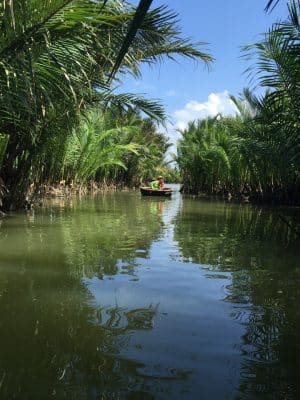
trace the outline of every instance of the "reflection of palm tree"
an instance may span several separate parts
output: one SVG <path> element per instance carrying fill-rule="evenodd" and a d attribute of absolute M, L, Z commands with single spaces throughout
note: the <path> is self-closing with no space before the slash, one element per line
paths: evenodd
<path fill-rule="evenodd" d="M 153 327 L 153 323 L 154 317 L 157 313 L 158 309 L 158 305 L 154 307 L 150 306 L 146 309 L 137 309 L 131 310 L 126 313 L 126 317 L 128 322 L 128 325 L 129 329 L 152 329 Z"/>
<path fill-rule="evenodd" d="M 129 193 L 125 201 L 115 201 L 120 195 L 116 193 L 86 201 L 85 199 L 57 204 L 51 208 L 51 219 L 47 208 L 44 215 L 30 216 L 23 225 L 18 218 L 11 223 L 22 238 L 17 247 L 11 243 L 10 231 L 0 237 L 1 256 L 0 305 L 1 324 L 0 337 L 1 349 L 0 372 L 0 397 L 4 400 L 19 399 L 26 400 L 38 398 L 47 399 L 55 395 L 60 399 L 94 398 L 90 392 L 105 393 L 109 399 L 115 394 L 127 393 L 130 385 L 133 394 L 147 382 L 135 371 L 144 365 L 128 359 L 123 355 L 129 345 L 131 336 L 140 330 L 151 330 L 159 308 L 150 304 L 137 308 L 104 307 L 96 305 L 94 299 L 80 278 L 84 276 L 94 276 L 98 273 L 115 274 L 118 269 L 117 263 L 121 260 L 127 265 L 128 273 L 134 273 L 136 249 L 145 249 L 145 253 L 139 253 L 138 257 L 147 256 L 147 251 L 152 241 L 161 231 L 160 217 L 151 215 L 149 203 L 141 203 L 140 198 Z M 106 254 L 108 265 L 99 263 L 100 254 Z M 81 213 L 72 213 L 73 208 Z"/>
<path fill-rule="evenodd" d="M 202 212 L 195 208 L 195 202 L 186 199 L 178 215 L 175 219 L 175 238 L 178 242 L 182 255 L 186 258 L 191 258 L 194 262 L 202 264 L 210 264 L 219 269 L 242 267 L 248 268 L 250 266 L 257 267 L 278 265 L 278 255 L 273 252 L 271 254 L 266 247 L 269 241 L 281 246 L 291 242 L 291 246 L 286 252 L 290 254 L 290 249 L 297 245 L 296 236 L 288 226 L 280 221 L 276 212 L 269 212 L 263 209 L 259 210 L 243 205 L 237 206 L 217 204 L 201 202 Z M 248 245 L 251 239 L 251 246 Z"/>
<path fill-rule="evenodd" d="M 201 213 L 196 209 L 198 205 L 194 201 L 186 199 L 179 214 L 176 218 L 174 233 L 183 257 L 196 263 L 208 265 L 212 271 L 231 271 L 231 283 L 227 287 L 227 295 L 223 300 L 235 305 L 231 316 L 242 325 L 245 332 L 240 347 L 242 359 L 239 390 L 241 398 L 270 399 L 295 399 L 299 397 L 300 389 L 297 373 L 299 368 L 300 340 L 299 336 L 300 316 L 298 311 L 300 298 L 299 278 L 298 263 L 299 252 L 297 243 L 290 243 L 291 230 L 281 222 L 276 213 L 245 206 L 219 205 L 221 203 L 209 203 L 201 202 Z M 216 276 L 211 274 L 207 277 Z"/>
<path fill-rule="evenodd" d="M 131 275 L 136 265 L 137 249 L 140 257 L 147 257 L 151 243 L 159 236 L 162 230 L 161 216 L 156 212 L 154 216 L 151 211 L 152 203 L 141 201 L 140 196 L 132 196 L 128 193 L 122 195 L 123 201 L 116 201 L 119 194 L 110 194 L 95 198 L 94 204 L 90 201 L 83 200 L 74 207 L 79 207 L 83 212 L 74 214 L 71 220 L 64 221 L 70 211 L 66 208 L 65 213 L 61 216 L 64 241 L 64 251 L 67 257 L 71 274 L 78 277 L 113 275 L 117 273 L 120 261 Z M 84 207 L 88 206 L 88 212 Z"/>
<path fill-rule="evenodd" d="M 241 281 L 241 274 L 234 273 L 233 284 L 236 293 L 243 291 L 247 306 L 247 311 L 243 313 L 242 322 L 245 328 L 245 333 L 242 338 L 241 350 L 243 357 L 241 369 L 239 390 L 244 394 L 259 396 L 264 399 L 295 399 L 299 397 L 299 384 L 298 377 L 295 373 L 299 368 L 299 356 L 300 352 L 299 329 L 300 319 L 298 311 L 298 301 L 300 296 L 298 271 L 291 268 L 286 263 L 283 274 L 278 265 L 274 264 L 270 269 L 247 271 L 247 285 L 244 277 Z"/>
<path fill-rule="evenodd" d="M 151 329 L 158 309 L 151 305 L 136 309 L 121 309 L 116 306 L 108 310 L 94 305 L 89 293 L 79 280 L 70 278 L 67 271 L 67 265 L 61 263 L 58 267 L 59 273 L 52 272 L 48 275 L 34 273 L 36 265 L 29 260 L 24 263 L 27 272 L 23 277 L 21 286 L 19 280 L 12 277 L 2 284 L 0 310 L 1 318 L 0 344 L 2 342 L 0 366 L 1 386 L 0 391 L 2 400 L 19 399 L 47 399 L 54 395 L 61 399 L 94 398 L 87 393 L 102 393 L 106 391 L 111 397 L 113 393 L 122 392 L 127 393 L 129 384 L 134 392 L 139 388 L 141 381 L 135 371 L 143 365 L 121 356 L 126 349 L 133 333 L 143 329 Z"/>

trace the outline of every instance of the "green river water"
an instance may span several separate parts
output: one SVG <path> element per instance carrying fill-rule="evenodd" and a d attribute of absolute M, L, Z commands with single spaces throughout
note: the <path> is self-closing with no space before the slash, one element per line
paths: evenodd
<path fill-rule="evenodd" d="M 73 399 L 79 400 L 122 399 L 221 399 L 300 399 L 300 247 L 287 225 L 278 218 L 278 209 L 265 208 L 183 197 L 176 191 L 172 199 L 141 198 L 139 192 L 129 191 L 66 200 L 58 199 L 50 200 L 37 212 L 12 214 L 0 221 L 0 400 L 16 400 Z M 296 210 L 280 210 L 287 217 Z"/>

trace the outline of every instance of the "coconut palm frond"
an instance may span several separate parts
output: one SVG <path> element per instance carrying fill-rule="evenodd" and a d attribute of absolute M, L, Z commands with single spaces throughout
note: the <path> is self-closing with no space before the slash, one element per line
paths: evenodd
<path fill-rule="evenodd" d="M 266 3 L 265 11 L 269 11 L 273 9 L 274 9 L 279 2 L 279 0 L 268 0 L 267 5 Z"/>
<path fill-rule="evenodd" d="M 207 67 L 213 60 L 211 55 L 199 49 L 206 44 L 201 42 L 197 43 L 193 43 L 190 39 L 181 38 L 181 30 L 178 25 L 178 15 L 162 5 L 149 11 L 145 17 L 143 22 L 138 30 L 129 50 L 123 61 L 123 68 L 120 69 L 121 73 L 130 71 L 135 75 L 140 76 L 139 64 L 132 68 L 132 60 L 137 60 L 141 63 L 151 64 L 158 61 L 162 61 L 166 57 L 174 60 L 176 56 L 181 56 L 195 60 L 204 62 Z"/>
<path fill-rule="evenodd" d="M 151 5 L 153 0 L 140 0 L 135 12 L 135 14 L 130 24 L 126 35 L 123 41 L 114 65 L 109 77 L 109 81 L 111 81 L 118 70 L 133 41 L 135 36 L 145 17 Z"/>
<path fill-rule="evenodd" d="M 135 110 L 137 109 L 143 112 L 148 116 L 152 118 L 158 122 L 163 122 L 166 118 L 165 110 L 160 100 L 156 99 L 146 99 L 142 94 L 123 93 L 117 94 L 113 92 L 106 92 L 101 94 L 101 98 L 104 104 L 105 104 L 104 109 L 113 105 L 120 109 L 127 110 Z"/>

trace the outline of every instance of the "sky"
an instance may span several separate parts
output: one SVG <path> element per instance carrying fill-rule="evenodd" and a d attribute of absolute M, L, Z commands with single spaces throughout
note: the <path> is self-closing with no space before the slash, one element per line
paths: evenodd
<path fill-rule="evenodd" d="M 280 2 L 278 6 L 270 13 L 263 11 L 268 0 L 210 0 L 206 1 L 198 0 L 153 0 L 152 8 L 164 4 L 178 13 L 180 26 L 183 37 L 188 37 L 195 42 L 207 42 L 201 49 L 210 53 L 215 60 L 209 71 L 202 63 L 198 63 L 178 57 L 178 62 L 166 60 L 161 64 L 156 64 L 152 67 L 142 66 L 142 79 L 135 79 L 129 76 L 125 80 L 121 90 L 130 92 L 147 94 L 147 97 L 160 99 L 164 105 L 169 119 L 167 126 L 166 134 L 171 142 L 175 144 L 180 135 L 175 129 L 185 129 L 189 120 L 215 115 L 220 112 L 224 115 L 230 115 L 236 111 L 228 97 L 229 93 L 237 96 L 241 93 L 244 87 L 249 87 L 249 81 L 245 72 L 250 63 L 241 57 L 241 46 L 257 42 L 276 20 L 284 18 L 287 14 L 285 1 Z"/>

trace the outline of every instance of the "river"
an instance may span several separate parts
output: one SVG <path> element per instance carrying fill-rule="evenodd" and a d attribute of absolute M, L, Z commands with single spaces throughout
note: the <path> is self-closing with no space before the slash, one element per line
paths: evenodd
<path fill-rule="evenodd" d="M 12 214 L 0 222 L 0 400 L 33 400 L 58 399 L 79 400 L 128 399 L 132 400 L 165 399 L 300 399 L 300 263 L 300 246 L 287 225 L 278 216 L 278 210 L 181 196 L 177 190 L 171 199 L 142 198 L 136 190 L 78 198 L 49 200 L 36 212 Z M 288 216 L 295 211 L 288 209 L 279 211 Z"/>

